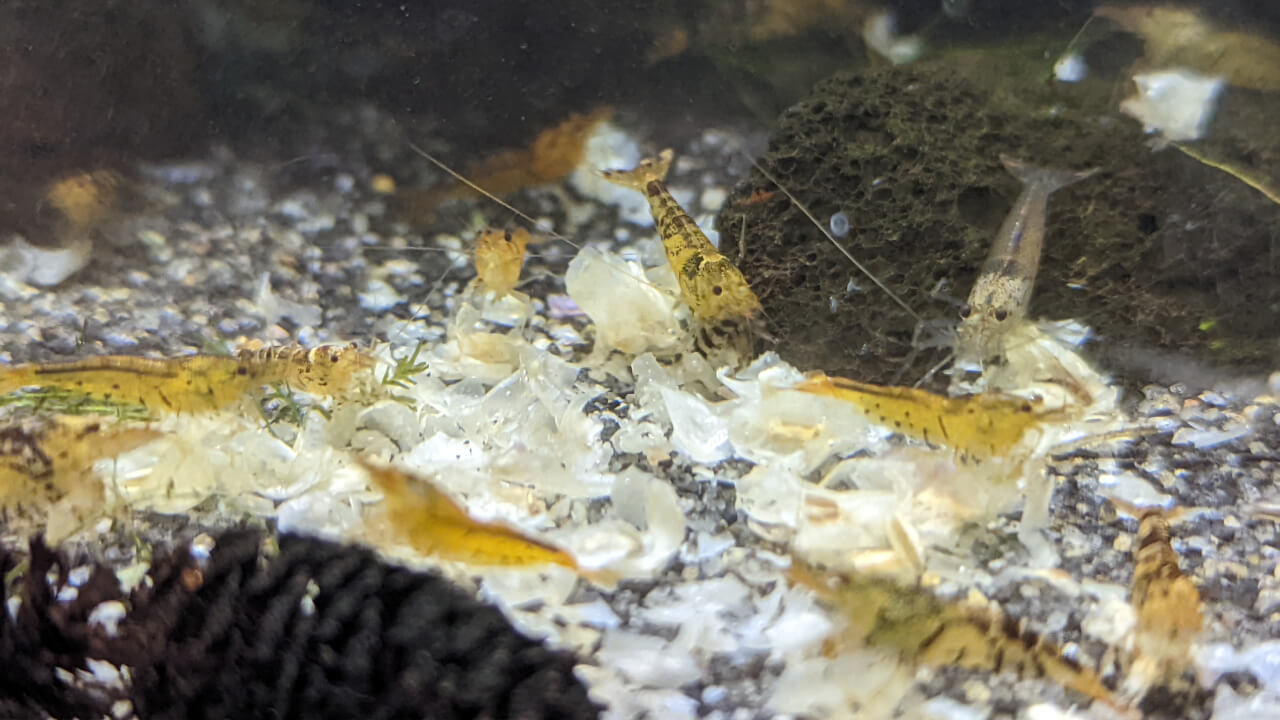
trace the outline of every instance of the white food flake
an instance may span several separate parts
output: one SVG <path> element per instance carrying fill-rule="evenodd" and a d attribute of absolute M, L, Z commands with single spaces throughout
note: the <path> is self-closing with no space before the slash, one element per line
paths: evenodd
<path fill-rule="evenodd" d="M 1134 75 L 1133 79 L 1137 87 L 1137 93 L 1123 101 L 1120 106 L 1121 111 L 1142 122 L 1147 133 L 1159 132 L 1168 141 L 1190 141 L 1202 138 L 1207 131 L 1216 110 L 1217 99 L 1225 85 L 1223 78 L 1203 75 L 1187 69 L 1175 69 Z"/>

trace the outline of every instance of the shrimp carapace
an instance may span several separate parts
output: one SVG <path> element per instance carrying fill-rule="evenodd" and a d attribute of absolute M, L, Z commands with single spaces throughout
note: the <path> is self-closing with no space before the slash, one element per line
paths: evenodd
<path fill-rule="evenodd" d="M 1003 393 L 988 392 L 958 397 L 948 397 L 912 387 L 881 386 L 815 372 L 810 374 L 794 388 L 799 391 L 836 398 L 852 404 L 870 419 L 914 439 L 955 450 L 963 459 L 980 460 L 1010 456 L 1018 449 L 1027 433 L 1040 423 L 1056 416 L 1061 411 L 1047 410 L 1040 401 Z"/>
<path fill-rule="evenodd" d="M 463 506 L 425 478 L 410 475 L 398 469 L 378 465 L 359 457 L 358 462 L 385 496 L 385 512 L 393 531 L 417 552 L 442 559 L 474 565 L 520 567 L 544 565 L 557 565 L 578 569 L 575 559 L 567 552 L 504 523 L 482 521 L 471 517 Z"/>
<path fill-rule="evenodd" d="M 251 377 L 262 378 L 260 384 L 285 383 L 291 389 L 318 395 L 331 396 L 342 395 L 355 387 L 363 376 L 371 373 L 377 362 L 371 355 L 359 349 L 355 342 L 344 345 L 324 345 L 309 349 L 297 345 L 238 350 L 235 357 Z"/>
<path fill-rule="evenodd" d="M 267 348 L 239 351 L 235 356 L 203 355 L 162 359 L 132 356 L 101 356 L 63 362 L 18 365 L 0 368 L 0 393 L 7 393 L 26 387 L 52 387 L 86 393 L 109 401 L 141 405 L 156 413 L 205 412 L 229 407 L 250 391 L 265 384 L 284 382 L 294 389 L 322 395 L 335 395 L 346 391 L 360 371 L 373 368 L 374 360 L 353 346 L 321 346 L 310 350 L 300 347 Z"/>
<path fill-rule="evenodd" d="M 480 232 L 476 237 L 475 258 L 476 271 L 480 282 L 500 296 L 505 296 L 512 292 L 518 283 L 528 244 L 531 238 L 530 233 L 522 228 L 511 230 L 488 229 Z"/>
<path fill-rule="evenodd" d="M 1201 631 L 1203 622 L 1200 596 L 1194 582 L 1180 570 L 1178 555 L 1172 546 L 1168 518 L 1163 510 L 1151 508 L 1140 511 L 1138 537 L 1130 601 L 1137 615 L 1135 646 L 1140 661 L 1149 667 L 1155 681 L 1182 673 L 1192 662 L 1191 645 Z"/>
<path fill-rule="evenodd" d="M 93 473 L 93 463 L 99 459 L 120 454 L 160 437 L 160 431 L 142 425 L 113 422 L 92 416 L 30 414 L 9 419 L 0 426 L 0 507 L 5 509 L 7 522 L 11 524 L 20 516 L 28 516 L 42 520 L 47 509 L 46 534 L 55 541 L 82 524 L 86 517 L 103 503 L 103 484 Z M 54 513 L 68 515 L 60 522 Z"/>
<path fill-rule="evenodd" d="M 99 356 L 73 361 L 17 365 L 0 369 L 0 392 L 11 392 L 24 387 L 52 387 L 86 393 L 109 401 L 141 405 L 154 412 L 200 412 L 219 409 L 231 405 L 258 383 L 235 357 L 223 356 L 197 356 L 163 359 L 129 356 Z"/>
<path fill-rule="evenodd" d="M 860 645 L 897 651 L 907 663 L 937 667 L 953 666 L 1011 674 L 1024 679 L 1047 678 L 1081 694 L 1117 708 L 1124 707 L 1094 671 L 1069 658 L 1044 637 L 996 609 L 944 601 L 923 587 L 864 573 L 829 573 L 794 559 L 788 574 L 790 582 L 812 589 L 821 601 L 847 619 L 846 639 Z"/>
<path fill-rule="evenodd" d="M 1079 171 L 1040 168 L 1002 155 L 1001 160 L 1007 170 L 1023 183 L 1022 192 L 1001 227 L 965 305 L 961 309 L 961 321 L 957 329 L 954 368 L 959 371 L 980 373 L 985 364 L 1000 356 L 1003 341 L 1008 331 L 1025 319 L 1038 270 L 1045 237 L 1048 199 L 1057 190 L 1097 173 L 1097 168 Z"/>
<path fill-rule="evenodd" d="M 689 306 L 698 325 L 699 339 L 708 349 L 733 348 L 742 360 L 750 359 L 755 339 L 763 330 L 763 307 L 738 268 L 716 248 L 670 193 L 664 182 L 674 157 L 671 149 L 665 149 L 656 158 L 646 159 L 631 171 L 604 171 L 603 176 L 615 184 L 637 190 L 645 195 L 662 240 L 667 258 L 679 284 L 682 297 Z"/>

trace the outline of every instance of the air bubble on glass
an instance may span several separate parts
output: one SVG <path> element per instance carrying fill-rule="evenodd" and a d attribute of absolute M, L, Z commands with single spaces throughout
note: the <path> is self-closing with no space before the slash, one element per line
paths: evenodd
<path fill-rule="evenodd" d="M 850 222 L 848 217 L 842 210 L 832 215 L 829 222 L 830 229 L 833 235 L 837 237 L 844 238 L 848 236 L 850 229 Z"/>

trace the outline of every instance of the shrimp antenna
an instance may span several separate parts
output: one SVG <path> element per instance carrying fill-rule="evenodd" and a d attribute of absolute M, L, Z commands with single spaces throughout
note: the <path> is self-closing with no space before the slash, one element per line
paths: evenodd
<path fill-rule="evenodd" d="M 468 187 L 513 213 L 527 222 L 535 229 L 580 250 L 581 246 L 568 238 L 552 230 L 544 231 L 538 228 L 539 224 L 535 219 L 481 187 L 413 143 L 408 141 L 408 146 L 414 151 Z"/>
<path fill-rule="evenodd" d="M 1078 41 L 1084 33 L 1089 27 L 1097 16 L 1091 15 L 1082 25 L 1071 39 L 1060 56 L 1064 56 L 1074 51 Z"/>
<path fill-rule="evenodd" d="M 889 296 L 900 307 L 919 323 L 925 323 L 924 319 L 912 309 L 877 277 L 873 274 L 850 253 L 816 218 L 807 207 L 803 204 L 769 172 L 752 157 L 747 156 L 752 165 L 785 194 L 791 201 L 854 266 Z"/>

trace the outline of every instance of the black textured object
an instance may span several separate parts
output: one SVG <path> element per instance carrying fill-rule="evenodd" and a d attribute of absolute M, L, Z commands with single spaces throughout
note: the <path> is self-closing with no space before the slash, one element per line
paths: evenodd
<path fill-rule="evenodd" d="M 44 582 L 52 567 L 65 579 L 69 564 L 35 538 L 17 617 L 0 620 L 0 718 L 102 718 L 118 698 L 68 688 L 56 675 L 55 668 L 83 669 L 87 657 L 131 667 L 133 683 L 128 693 L 140 719 L 317 719 L 329 718 L 451 720 L 455 718 L 530 720 L 596 718 L 600 712 L 573 673 L 575 656 L 542 645 L 518 633 L 496 609 L 483 604 L 439 576 L 387 565 L 366 549 L 295 536 L 281 537 L 279 555 L 264 557 L 262 532 L 238 530 L 221 534 L 207 562 L 200 564 L 184 549 L 155 561 L 151 584 L 130 598 L 132 607 L 113 638 L 87 622 L 88 614 L 100 602 L 121 597 L 114 573 L 97 568 L 72 602 L 57 602 L 58 585 Z M 15 558 L 0 551 L 0 569 L 11 570 Z"/>
<path fill-rule="evenodd" d="M 57 668 L 83 668 L 90 651 L 90 627 L 87 622 L 88 613 L 100 602 L 122 597 L 113 572 L 94 572 L 88 581 L 80 586 L 75 599 L 65 602 L 56 601 L 59 590 L 65 585 L 71 566 L 66 559 L 46 546 L 39 535 L 31 540 L 27 567 L 19 588 L 19 604 L 15 616 L 0 609 L 0 718 L 7 720 L 45 719 L 51 716 L 59 718 L 94 718 L 103 716 L 111 702 L 67 686 L 55 674 Z M 16 555 L 0 548 L 0 576 L 7 576 L 20 561 Z M 59 579 L 54 584 L 45 581 L 52 573 Z"/>
<path fill-rule="evenodd" d="M 576 660 L 570 653 L 552 650 L 516 632 L 498 610 L 482 604 L 441 577 L 384 564 L 368 550 L 300 537 L 281 537 L 279 555 L 263 563 L 259 553 L 260 536 L 250 531 L 222 535 L 201 574 L 182 561 L 157 572 L 152 600 L 130 615 L 125 632 L 137 639 L 164 637 L 163 648 L 146 641 L 134 649 L 144 656 L 159 651 L 154 665 L 136 666 L 134 703 L 141 718 L 166 718 L 418 718 L 438 720 L 457 718 L 595 718 L 600 713 L 572 672 Z"/>

